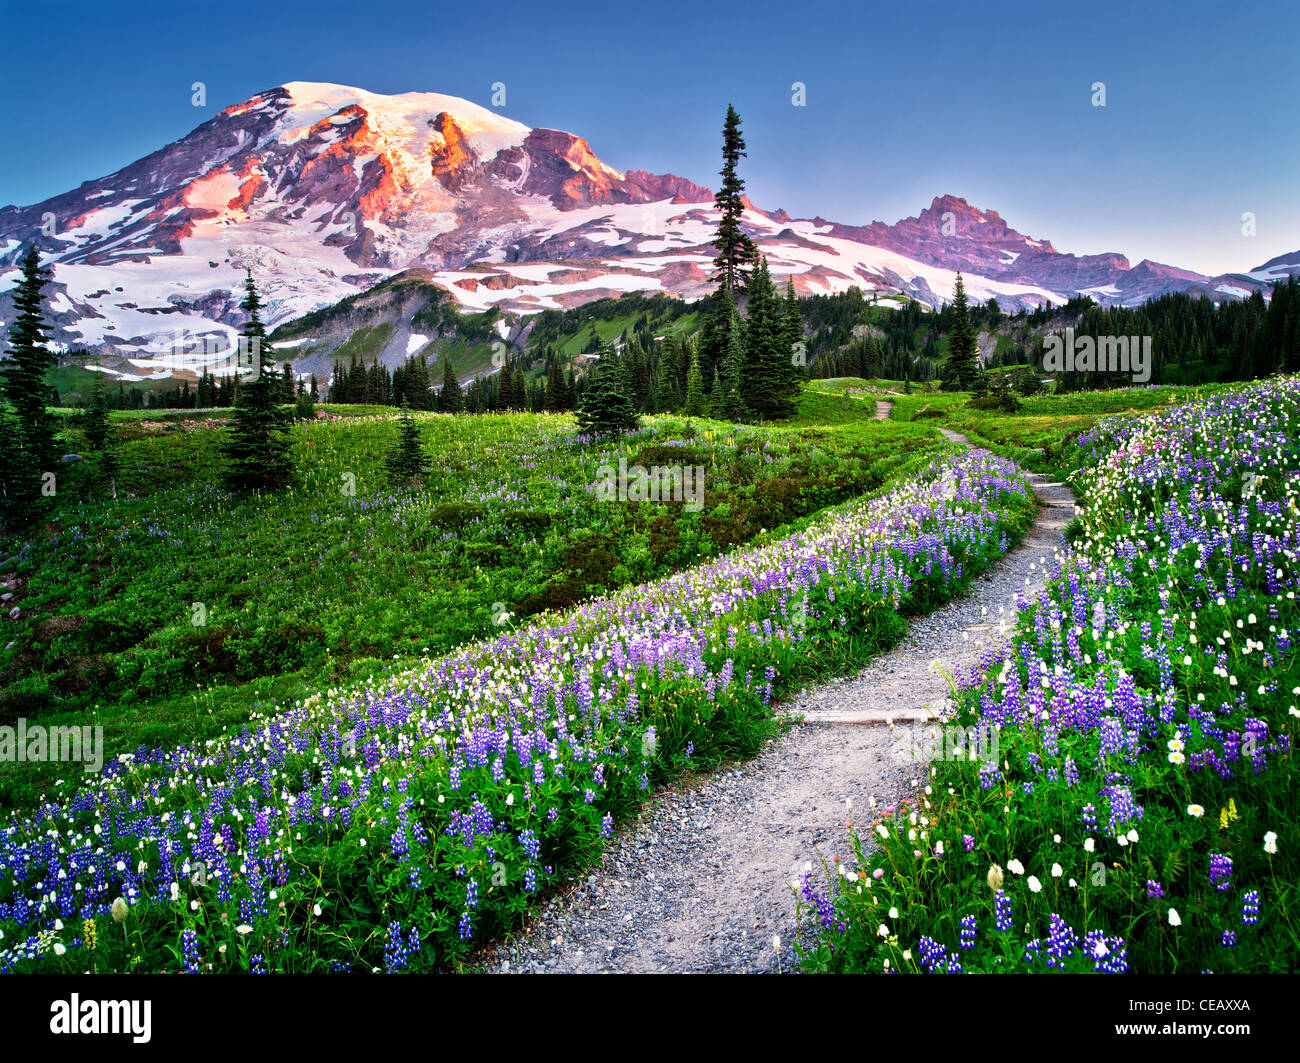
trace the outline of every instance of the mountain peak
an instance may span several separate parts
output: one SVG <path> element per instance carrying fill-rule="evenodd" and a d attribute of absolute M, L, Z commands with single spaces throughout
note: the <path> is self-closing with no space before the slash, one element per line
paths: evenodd
<path fill-rule="evenodd" d="M 464 132 L 470 135 L 481 133 L 508 133 L 527 134 L 529 127 L 506 117 L 499 112 L 459 97 L 437 93 L 416 91 L 398 94 L 381 94 L 354 87 L 329 83 L 293 81 L 281 86 L 279 91 L 287 95 L 295 110 L 306 112 L 317 111 L 330 115 L 351 105 L 359 105 L 378 120 L 396 123 L 428 120 L 443 112 L 453 115 Z"/>
<path fill-rule="evenodd" d="M 963 197 L 946 194 L 934 198 L 929 208 L 921 212 L 918 220 L 932 221 L 937 219 L 942 227 L 946 214 L 951 214 L 960 235 L 973 235 L 967 230 L 974 226 L 991 226 L 993 230 L 1005 231 L 1009 228 L 996 210 L 980 210 L 971 204 Z M 988 235 L 982 232 L 981 236 Z"/>

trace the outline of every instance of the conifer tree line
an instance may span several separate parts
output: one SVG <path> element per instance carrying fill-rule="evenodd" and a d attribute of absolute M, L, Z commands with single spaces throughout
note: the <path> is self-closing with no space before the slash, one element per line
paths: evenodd
<path fill-rule="evenodd" d="M 1246 299 L 1218 303 L 1181 292 L 1158 297 L 1137 308 L 1100 307 L 1090 301 L 1081 311 L 1075 334 L 1099 336 L 1151 336 L 1153 368 L 1150 383 L 1191 384 L 1259 379 L 1278 372 L 1300 372 L 1300 276 L 1293 276 L 1274 285 L 1268 302 L 1258 290 Z M 1058 382 L 1059 390 L 1081 390 L 1131 384 L 1130 374 L 1097 372 L 1064 374 Z M 1037 356 L 1041 346 L 1030 352 Z"/>
<path fill-rule="evenodd" d="M 1182 292 L 1157 297 L 1136 308 L 1101 306 L 1087 296 L 1076 297 L 1063 304 L 1007 314 L 994 301 L 967 307 L 969 328 L 992 333 L 996 345 L 985 367 L 1028 366 L 1040 368 L 1044 334 L 1073 328 L 1077 336 L 1151 337 L 1153 365 L 1150 384 L 1190 384 L 1258 379 L 1276 372 L 1300 372 L 1300 276 L 1277 281 L 1267 301 L 1259 291 L 1246 299 L 1215 302 L 1207 297 Z M 835 295 L 801 299 L 811 378 L 858 377 L 918 381 L 941 380 L 958 314 L 956 301 L 932 311 L 911 299 L 887 311 L 857 290 Z M 1131 386 L 1131 373 L 1094 371 L 1063 374 L 1056 383 L 1059 391 Z"/>
<path fill-rule="evenodd" d="M 355 357 L 346 365 L 337 361 L 323 401 L 334 404 L 406 406 L 413 410 L 479 414 L 493 412 L 564 412 L 574 409 L 578 390 L 572 366 L 565 369 L 560 359 L 545 353 L 540 360 L 542 375 L 527 378 L 523 356 L 510 357 L 499 367 L 475 376 L 468 384 L 462 384 L 450 360 L 444 354 L 431 363 L 419 355 L 411 355 L 404 364 L 391 370 L 377 360 L 368 366 Z M 539 359 L 533 358 L 530 363 L 537 366 Z"/>

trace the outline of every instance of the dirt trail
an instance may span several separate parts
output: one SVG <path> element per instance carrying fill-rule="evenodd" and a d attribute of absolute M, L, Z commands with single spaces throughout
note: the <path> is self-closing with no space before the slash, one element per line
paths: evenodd
<path fill-rule="evenodd" d="M 650 801 L 637 824 L 622 833 L 607 852 L 602 866 L 533 919 L 523 934 L 490 950 L 483 960 L 490 971 L 637 972 L 764 972 L 779 968 L 773 935 L 782 938 L 781 967 L 793 966 L 789 945 L 795 929 L 791 881 L 807 861 L 847 855 L 845 797 L 866 817 L 869 798 L 891 804 L 923 780 L 923 767 L 913 755 L 915 732 L 948 695 L 949 685 L 935 664 L 952 674 L 972 668 L 997 629 L 1000 615 L 1014 618 L 1016 592 L 1042 586 L 1044 569 L 1073 510 L 1073 497 L 1065 486 L 1034 475 L 1031 480 L 1043 506 L 1025 541 L 976 582 L 969 595 L 913 622 L 904 641 L 853 676 L 803 691 L 783 710 L 805 718 L 747 763 L 679 785 Z M 960 434 L 941 430 L 953 442 L 968 443 Z"/>

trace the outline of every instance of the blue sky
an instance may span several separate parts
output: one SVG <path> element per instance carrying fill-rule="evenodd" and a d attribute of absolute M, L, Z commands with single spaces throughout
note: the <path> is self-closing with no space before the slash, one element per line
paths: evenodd
<path fill-rule="evenodd" d="M 1209 272 L 1247 269 L 1300 246 L 1300 146 L 1295 111 L 1300 81 L 1300 4 L 1241 2 L 1032 4 L 721 2 L 626 4 L 409 3 L 403 0 L 360 3 L 53 2 L 0 0 L 0 90 L 4 101 L 0 203 L 30 204 L 110 172 L 183 135 L 225 106 L 288 80 L 331 81 L 380 92 L 437 91 L 489 104 L 494 81 L 507 84 L 506 115 L 531 125 L 565 129 L 588 139 L 597 155 L 616 168 L 672 172 L 714 186 L 722 118 L 730 101 L 740 112 L 750 152 L 741 172 L 757 205 L 849 223 L 894 222 L 949 192 L 996 211 L 1019 230 L 1075 253 L 1118 252 Z M 207 84 L 207 108 L 190 105 L 194 81 Z M 791 105 L 795 81 L 806 84 L 806 107 Z M 1106 85 L 1106 107 L 1090 102 L 1097 80 Z M 1243 236 L 1241 215 L 1255 214 L 1256 236 Z"/>

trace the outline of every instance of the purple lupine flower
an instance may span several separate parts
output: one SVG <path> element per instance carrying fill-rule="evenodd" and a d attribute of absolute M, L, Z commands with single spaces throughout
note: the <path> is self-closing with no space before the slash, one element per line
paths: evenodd
<path fill-rule="evenodd" d="M 1226 891 L 1231 888 L 1232 860 L 1224 854 L 1214 853 L 1209 856 L 1209 878 L 1210 884 L 1215 886 L 1218 891 Z"/>
<path fill-rule="evenodd" d="M 186 928 L 182 934 L 182 941 L 183 957 L 187 972 L 192 973 L 198 973 L 200 969 L 199 942 L 197 933 L 191 928 Z"/>
<path fill-rule="evenodd" d="M 1243 908 L 1242 921 L 1244 925 L 1257 925 L 1260 910 L 1259 899 L 1259 894 L 1257 890 L 1249 890 L 1243 896 Z"/>
<path fill-rule="evenodd" d="M 995 894 L 995 921 L 997 929 L 1005 934 L 1013 928 L 1012 902 L 1004 890 L 1000 889 Z"/>

